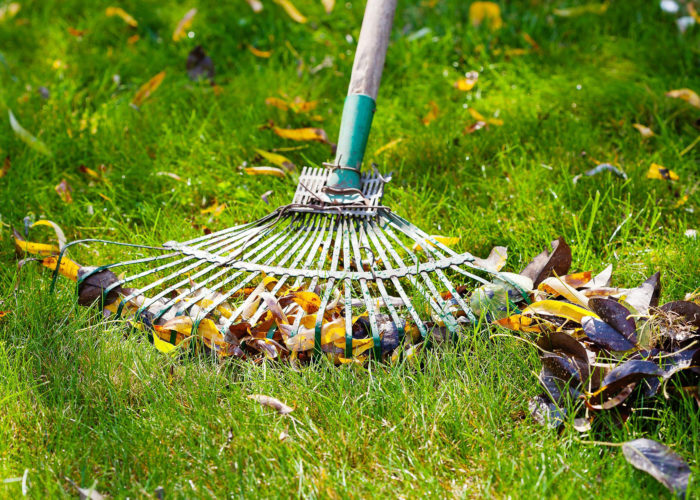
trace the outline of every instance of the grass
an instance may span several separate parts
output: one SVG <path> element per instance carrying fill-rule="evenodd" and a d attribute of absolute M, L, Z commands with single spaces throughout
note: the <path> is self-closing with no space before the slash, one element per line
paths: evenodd
<path fill-rule="evenodd" d="M 255 158 L 254 148 L 303 147 L 285 153 L 298 165 L 319 164 L 331 157 L 327 145 L 290 143 L 263 127 L 270 119 L 282 126 L 320 126 L 335 135 L 362 15 L 362 2 L 338 3 L 329 16 L 319 2 L 297 2 L 310 23 L 297 25 L 272 1 L 257 15 L 243 2 L 124 2 L 123 8 L 140 22 L 135 30 L 104 12 L 110 2 L 26 0 L 15 18 L 0 22 L 0 103 L 53 151 L 46 158 L 19 141 L 2 117 L 0 151 L 12 161 L 10 170 L 1 180 L 0 309 L 13 311 L 0 321 L 0 478 L 29 475 L 29 496 L 40 498 L 74 495 L 66 477 L 115 497 L 150 497 L 162 485 L 167 497 L 446 497 L 656 498 L 669 495 L 661 484 L 627 465 L 619 450 L 580 443 L 575 432 L 543 429 L 527 416 L 527 399 L 538 393 L 536 352 L 513 338 L 489 338 L 482 328 L 465 331 L 461 342 L 426 353 L 421 367 L 372 365 L 365 371 L 320 364 L 298 371 L 282 366 L 199 360 L 173 361 L 142 340 L 99 321 L 99 313 L 76 306 L 73 288 L 63 282 L 55 296 L 48 293 L 49 273 L 27 265 L 18 279 L 9 226 L 21 227 L 24 216 L 48 218 L 62 225 L 70 239 L 93 237 L 153 244 L 200 235 L 202 226 L 221 228 L 262 216 L 271 209 L 259 196 L 273 189 L 272 206 L 289 202 L 294 189 L 293 180 L 246 176 L 236 167 Z M 617 285 L 633 286 L 658 269 L 662 271 L 663 301 L 676 300 L 699 287 L 700 242 L 683 234 L 697 226 L 700 146 L 688 149 L 698 135 L 698 109 L 663 95 L 672 88 L 700 89 L 700 38 L 697 26 L 680 35 L 672 16 L 662 14 L 656 2 L 612 2 L 605 14 L 564 18 L 553 16 L 552 8 L 581 4 L 572 2 L 501 2 L 505 27 L 496 34 L 468 25 L 468 2 L 402 3 L 398 12 L 366 161 L 395 174 L 384 200 L 397 212 L 430 232 L 462 237 L 457 248 L 485 256 L 493 245 L 509 246 L 508 270 L 517 271 L 549 241 L 562 234 L 573 247 L 574 269 L 598 271 L 612 262 Z M 698 469 L 700 430 L 695 401 L 658 399 L 622 426 L 606 425 L 591 437 L 618 442 L 643 435 L 668 444 Z M 184 68 L 188 51 L 200 43 L 215 62 L 219 95 L 207 84 L 190 82 Z M 265 106 L 265 97 L 282 94 L 318 101 L 323 122 Z M 277 417 L 244 397 L 252 392 L 273 395 L 295 407 L 291 417 Z M 128 104 L 141 84 L 165 69 L 165 82 L 137 112 Z M 186 11 L 197 6 L 192 37 L 173 44 L 170 33 Z M 471 134 L 461 133 L 472 121 L 467 106 L 505 122 Z M 617 162 L 629 177 L 625 180 L 608 173 L 571 180 L 600 162 Z M 652 161 L 672 169 L 681 179 L 672 183 L 644 177 Z M 111 262 L 119 253 L 96 247 L 79 255 L 84 264 Z M 469 69 L 481 72 L 476 89 L 465 94 L 451 84 Z M 64 178 L 73 187 L 73 203 L 65 204 L 53 189 Z M 105 165 L 107 182 L 92 181 L 78 170 Z M 199 211 L 214 200 L 228 207 L 217 219 Z M 20 496 L 20 482 L 0 484 L 1 497 Z M 441 113 L 428 127 L 420 122 L 433 100 Z M 631 124 L 651 126 L 657 136 L 644 140 Z M 273 52 L 269 59 L 255 58 L 248 45 Z M 31 236 L 48 242 L 51 230 L 37 227 Z M 397 137 L 404 140 L 379 156 L 374 152 Z M 540 45 L 537 52 L 522 38 L 525 31 Z M 80 40 L 68 33 L 68 26 L 87 31 Z M 333 66 L 311 73 L 329 55 Z M 507 48 L 526 48 L 525 55 L 506 55 Z M 692 481 L 689 498 L 700 493 L 697 481 Z M 51 92 L 47 100 L 37 92 L 42 85 Z M 431 31 L 423 37 L 410 37 L 424 27 Z M 183 183 L 157 172 L 177 173 Z"/>

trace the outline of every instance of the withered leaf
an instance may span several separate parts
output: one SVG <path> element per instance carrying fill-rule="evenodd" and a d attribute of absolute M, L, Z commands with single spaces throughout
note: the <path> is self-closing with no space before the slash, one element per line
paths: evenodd
<path fill-rule="evenodd" d="M 102 298 L 103 291 L 120 280 L 111 270 L 104 270 L 93 273 L 95 267 L 82 267 L 78 272 L 78 304 L 85 306 L 89 306 Z M 111 289 L 105 298 L 104 305 L 110 304 L 116 301 L 122 292 L 121 285 Z"/>
<path fill-rule="evenodd" d="M 186 63 L 186 67 L 188 75 L 191 80 L 195 81 L 201 78 L 206 78 L 212 82 L 215 75 L 215 70 L 213 61 L 205 52 L 201 45 L 198 45 L 189 52 Z"/>
<path fill-rule="evenodd" d="M 1 166 L 0 169 L 0 178 L 4 177 L 9 172 L 11 165 L 11 163 L 10 156 L 6 156 L 3 162 L 2 168 Z"/>
<path fill-rule="evenodd" d="M 286 415 L 292 412 L 293 409 L 274 397 L 263 395 L 257 394 L 247 396 L 247 397 L 257 402 L 261 405 L 274 409 L 278 414 L 282 415 Z"/>
<path fill-rule="evenodd" d="M 621 304 L 613 299 L 603 298 L 591 298 L 589 301 L 589 307 L 605 322 L 614 328 L 628 339 L 630 342 L 637 343 L 636 328 L 636 323 L 629 310 Z"/>
<path fill-rule="evenodd" d="M 137 108 L 143 104 L 158 88 L 161 84 L 166 75 L 166 71 L 161 71 L 140 87 L 131 102 L 131 105 Z"/>
<path fill-rule="evenodd" d="M 583 318 L 581 323 L 584 331 L 589 339 L 594 343 L 605 349 L 613 351 L 626 351 L 634 348 L 636 346 L 614 328 L 603 321 L 590 316 L 587 316 Z"/>
<path fill-rule="evenodd" d="M 572 260 L 571 249 L 562 236 L 551 243 L 552 252 L 544 251 L 535 257 L 519 274 L 529 277 L 533 280 L 533 286 L 536 287 L 545 279 L 555 274 L 559 276 L 567 274 L 570 268 Z"/>
<path fill-rule="evenodd" d="M 674 301 L 665 304 L 660 307 L 661 310 L 665 312 L 672 312 L 681 316 L 687 323 L 696 327 L 696 329 L 700 329 L 700 306 L 694 302 L 686 301 Z"/>
<path fill-rule="evenodd" d="M 615 394 L 625 387 L 633 382 L 637 382 L 645 378 L 663 376 L 663 370 L 655 363 L 651 361 L 641 360 L 630 360 L 615 368 L 605 376 L 602 382 L 603 394 L 605 399 Z"/>
<path fill-rule="evenodd" d="M 622 449 L 624 455 L 628 462 L 636 468 L 649 474 L 663 484 L 671 491 L 680 496 L 685 496 L 691 471 L 689 466 L 682 458 L 667 447 L 655 441 L 648 439 L 637 439 L 623 444 Z"/>
<path fill-rule="evenodd" d="M 528 407 L 533 418 L 539 424 L 556 430 L 564 424 L 566 416 L 565 410 L 558 407 L 556 403 L 552 402 L 547 395 L 541 394 L 529 400 Z"/>

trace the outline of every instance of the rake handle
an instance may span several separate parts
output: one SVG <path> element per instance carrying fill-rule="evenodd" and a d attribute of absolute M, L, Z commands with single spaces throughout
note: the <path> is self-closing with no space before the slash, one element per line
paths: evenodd
<path fill-rule="evenodd" d="M 337 189 L 360 188 L 360 168 L 364 155 L 372 120 L 376 106 L 375 101 L 377 97 L 394 16 L 397 0 L 367 0 L 364 17 L 356 51 L 348 93 L 343 110 L 335 162 L 336 168 L 329 178 L 328 185 Z"/>

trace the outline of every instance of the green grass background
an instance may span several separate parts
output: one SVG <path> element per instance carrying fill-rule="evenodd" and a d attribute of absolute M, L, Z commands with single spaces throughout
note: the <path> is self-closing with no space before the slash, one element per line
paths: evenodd
<path fill-rule="evenodd" d="M 0 479 L 21 476 L 27 468 L 31 498 L 75 496 L 66 478 L 114 497 L 149 497 L 162 485 L 167 498 L 290 496 L 345 498 L 369 497 L 654 498 L 669 496 L 664 487 L 626 463 L 619 449 L 582 444 L 573 430 L 558 432 L 541 428 L 527 416 L 527 399 L 538 393 L 536 352 L 514 339 L 490 338 L 482 328 L 466 331 L 462 342 L 425 353 L 422 367 L 371 365 L 369 371 L 318 365 L 298 371 L 282 366 L 200 360 L 174 361 L 118 327 L 101 324 L 98 312 L 75 306 L 74 288 L 62 281 L 57 295 L 48 294 L 49 273 L 27 264 L 18 279 L 9 224 L 21 228 L 24 216 L 58 222 L 70 238 L 104 238 L 150 244 L 200 235 L 202 225 L 216 229 L 251 220 L 292 199 L 294 180 L 246 176 L 237 167 L 256 163 L 254 148 L 304 147 L 284 153 L 298 165 L 317 165 L 331 157 L 328 145 L 291 143 L 261 127 L 270 121 L 285 127 L 319 126 L 335 137 L 362 16 L 363 2 L 339 2 L 329 15 L 318 1 L 302 0 L 295 4 L 310 20 L 304 26 L 293 21 L 270 0 L 258 15 L 243 1 L 22 1 L 17 17 L 0 22 L 0 153 L 11 158 L 11 169 L 0 181 L 0 309 L 13 311 L 0 321 Z M 461 237 L 457 248 L 485 256 L 493 245 L 507 245 L 510 256 L 506 270 L 517 271 L 548 242 L 562 234 L 573 248 L 574 269 L 598 271 L 612 262 L 616 285 L 633 286 L 660 269 L 664 301 L 679 299 L 699 287 L 700 242 L 683 234 L 700 227 L 698 197 L 700 146 L 684 151 L 699 135 L 700 110 L 663 95 L 672 88 L 700 89 L 700 29 L 679 33 L 674 16 L 663 14 L 655 1 L 612 0 L 605 14 L 560 18 L 552 9 L 584 4 L 575 0 L 500 2 L 505 27 L 495 33 L 469 26 L 467 1 L 438 0 L 433 8 L 418 1 L 400 2 L 366 161 L 394 174 L 384 203 L 429 232 Z M 695 465 L 700 457 L 700 421 L 694 400 L 651 400 L 621 428 L 609 423 L 587 438 L 619 442 L 641 436 L 661 440 Z M 185 69 L 186 54 L 200 43 L 215 62 L 220 96 L 206 83 L 189 81 Z M 265 106 L 265 97 L 284 95 L 318 101 L 323 122 Z M 54 156 L 44 157 L 21 142 L 9 127 L 8 107 L 24 127 L 45 142 Z M 278 417 L 244 397 L 252 393 L 272 394 L 296 408 L 291 417 Z M 128 105 L 139 86 L 164 69 L 166 80 L 138 112 Z M 111 262 L 121 254 L 98 245 L 74 253 L 83 265 Z M 174 44 L 171 31 L 191 7 L 197 7 L 191 37 Z M 505 124 L 463 135 L 472 122 L 468 106 Z M 607 173 L 571 180 L 600 162 L 618 162 L 628 180 Z M 652 161 L 672 169 L 681 179 L 673 183 L 644 178 Z M 469 70 L 480 71 L 479 83 L 470 93 L 458 92 L 451 84 Z M 139 21 L 135 30 L 104 11 L 118 4 Z M 63 203 L 53 188 L 64 178 L 73 187 L 73 204 Z M 78 170 L 105 165 L 107 182 L 93 182 Z M 0 497 L 15 498 L 21 494 L 20 482 L 0 483 Z M 215 200 L 228 206 L 217 219 L 199 212 Z M 420 122 L 433 100 L 441 113 L 428 127 Z M 657 136 L 645 140 L 631 125 L 638 122 L 653 128 Z M 50 228 L 35 228 L 30 238 L 49 242 Z M 269 60 L 254 57 L 247 45 L 273 51 Z M 398 146 L 377 156 L 380 146 L 402 137 Z M 541 48 L 534 52 L 522 35 L 527 32 Z M 68 26 L 87 31 L 81 39 L 68 34 Z M 525 48 L 526 55 L 507 56 L 508 48 Z M 328 56 L 332 66 L 311 73 Z M 273 189 L 270 207 L 259 196 Z M 181 183 L 157 172 L 177 173 Z M 693 479 L 689 496 L 700 493 Z"/>

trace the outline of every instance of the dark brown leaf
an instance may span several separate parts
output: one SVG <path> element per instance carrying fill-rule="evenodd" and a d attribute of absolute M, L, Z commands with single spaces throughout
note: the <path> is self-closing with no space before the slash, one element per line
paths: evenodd
<path fill-rule="evenodd" d="M 628 351 L 636 346 L 613 327 L 602 321 L 591 316 L 587 316 L 583 318 L 581 323 L 584 331 L 589 339 L 598 346 L 611 351 Z"/>
<path fill-rule="evenodd" d="M 534 258 L 519 274 L 531 278 L 534 282 L 533 286 L 536 287 L 545 279 L 554 275 L 561 276 L 567 274 L 570 268 L 572 260 L 571 249 L 562 237 L 551 243 L 552 252 L 544 251 Z"/>
<path fill-rule="evenodd" d="M 636 330 L 636 324 L 634 319 L 630 315 L 630 311 L 621 304 L 614 300 L 605 298 L 591 298 L 589 301 L 589 306 L 602 320 L 626 337 L 630 342 L 637 343 Z"/>
<path fill-rule="evenodd" d="M 204 77 L 213 82 L 215 74 L 214 64 L 212 60 L 205 52 L 202 47 L 203 46 L 197 45 L 188 55 L 186 65 L 187 72 L 190 79 L 195 81 Z"/>
<path fill-rule="evenodd" d="M 690 467 L 681 457 L 664 445 L 649 439 L 639 439 L 623 443 L 622 450 L 624 455 L 628 462 L 636 468 L 648 473 L 674 493 L 680 496 L 685 496 L 690 475 Z"/>
<path fill-rule="evenodd" d="M 604 400 L 614 395 L 622 389 L 632 383 L 637 382 L 646 378 L 662 376 L 664 372 L 656 363 L 644 360 L 630 360 L 615 368 L 605 376 L 602 383 Z"/>
<path fill-rule="evenodd" d="M 83 267 L 79 270 L 78 277 L 78 304 L 85 306 L 89 306 L 101 299 L 104 291 L 118 281 L 120 280 L 111 270 L 103 270 L 95 273 L 91 273 L 96 269 L 93 267 Z M 105 298 L 103 305 L 107 305 L 112 303 L 118 299 L 120 294 L 123 292 L 121 286 L 117 286 L 110 289 Z"/>

